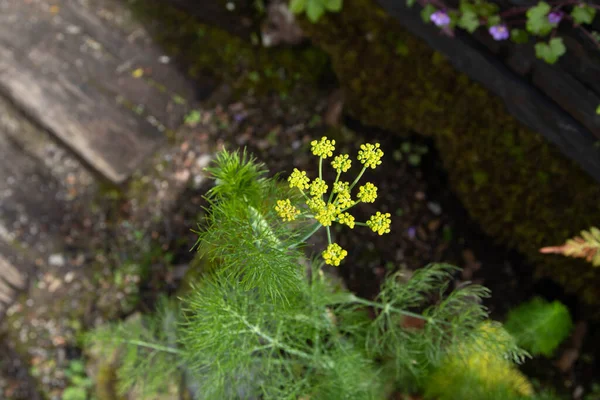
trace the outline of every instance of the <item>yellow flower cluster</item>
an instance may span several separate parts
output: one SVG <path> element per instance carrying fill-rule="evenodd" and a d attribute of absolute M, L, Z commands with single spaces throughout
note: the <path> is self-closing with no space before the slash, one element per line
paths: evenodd
<path fill-rule="evenodd" d="M 292 205 L 290 199 L 284 200 L 278 200 L 275 209 L 281 218 L 285 221 L 292 221 L 296 219 L 300 212 L 296 207 Z"/>
<path fill-rule="evenodd" d="M 288 179 L 291 188 L 297 187 L 301 190 L 308 189 L 310 180 L 307 176 L 306 171 L 300 171 L 296 167 Z"/>
<path fill-rule="evenodd" d="M 329 140 L 324 136 L 320 141 L 314 140 L 311 143 L 311 150 L 313 154 L 321 158 L 325 159 L 325 158 L 333 156 L 333 152 L 335 149 L 335 140 Z"/>
<path fill-rule="evenodd" d="M 351 197 L 350 191 L 347 189 L 338 193 L 337 197 L 335 201 L 336 204 L 339 208 L 340 212 L 346 209 L 351 207 L 355 204 Z"/>
<path fill-rule="evenodd" d="M 366 224 L 375 232 L 382 236 L 385 233 L 389 233 L 390 231 L 391 220 L 390 219 L 390 213 L 383 214 L 380 212 L 376 212 L 376 214 L 370 217 Z"/>
<path fill-rule="evenodd" d="M 351 165 L 351 161 L 348 154 L 343 154 L 335 157 L 331 164 L 338 174 L 344 172 L 346 172 L 350 169 Z"/>
<path fill-rule="evenodd" d="M 350 192 L 349 191 L 349 182 L 337 181 L 339 182 L 335 182 L 333 186 L 333 193 L 340 193 L 346 191 Z"/>
<path fill-rule="evenodd" d="M 316 213 L 315 218 L 322 225 L 326 227 L 331 226 L 332 222 L 335 221 L 339 211 L 337 207 L 333 204 L 330 203 L 323 207 Z"/>
<path fill-rule="evenodd" d="M 311 184 L 310 185 L 310 195 L 316 197 L 324 195 L 327 191 L 328 190 L 328 186 L 324 180 L 320 178 L 315 178 Z"/>
<path fill-rule="evenodd" d="M 322 160 L 332 156 L 335 149 L 335 141 L 323 137 L 319 140 L 312 140 L 311 145 L 311 152 L 319 158 L 319 176 L 312 181 L 307 175 L 306 171 L 294 169 L 288 180 L 290 188 L 298 188 L 303 194 L 306 199 L 306 205 L 310 211 L 306 216 L 313 218 L 328 230 L 329 247 L 321 254 L 327 264 L 338 266 L 347 255 L 347 251 L 343 249 L 337 244 L 331 242 L 330 227 L 334 221 L 353 229 L 357 225 L 367 226 L 380 235 L 390 232 L 391 219 L 389 213 L 383 214 L 378 212 L 365 223 L 355 221 L 355 217 L 350 214 L 347 210 L 360 202 L 373 203 L 377 198 L 377 187 L 372 183 L 368 182 L 358 188 L 355 201 L 352 197 L 352 190 L 367 169 L 380 165 L 383 154 L 379 143 L 361 145 L 357 159 L 364 165 L 361 171 L 352 183 L 340 180 L 340 175 L 350 170 L 352 162 L 348 154 L 342 154 L 335 156 L 331 163 L 338 175 L 332 184 L 331 193 L 327 196 L 329 186 L 326 181 L 322 179 Z M 276 211 L 284 221 L 294 221 L 302 212 L 292 205 L 290 199 L 277 201 Z M 303 192 L 308 189 L 308 193 Z"/>
<path fill-rule="evenodd" d="M 370 168 L 374 169 L 382 163 L 381 159 L 384 154 L 380 148 L 380 144 L 376 143 L 375 145 L 371 144 L 364 144 L 360 146 L 360 150 L 358 153 L 358 159 L 366 168 Z"/>
<path fill-rule="evenodd" d="M 331 243 L 333 244 L 329 244 L 326 250 L 322 252 L 322 256 L 325 261 L 325 263 L 331 265 L 335 266 L 339 266 L 341 262 L 347 255 L 347 251 L 343 249 L 336 243 Z"/>
<path fill-rule="evenodd" d="M 360 187 L 359 188 L 359 192 L 357 196 L 358 199 L 363 202 L 368 203 L 373 203 L 377 198 L 377 187 L 373 184 L 369 182 L 366 183 L 366 184 Z"/>
<path fill-rule="evenodd" d="M 340 224 L 344 224 L 348 226 L 352 229 L 354 228 L 355 224 L 355 220 L 354 216 L 353 216 L 347 212 L 343 212 L 345 213 L 340 213 L 338 216 L 338 221 Z"/>

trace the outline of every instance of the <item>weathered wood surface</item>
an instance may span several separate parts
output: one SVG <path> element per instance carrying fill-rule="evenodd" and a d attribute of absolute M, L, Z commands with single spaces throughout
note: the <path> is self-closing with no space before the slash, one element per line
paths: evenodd
<path fill-rule="evenodd" d="M 591 176 L 600 183 L 600 149 L 595 145 L 600 138 L 600 117 L 594 114 L 600 100 L 600 92 L 596 92 L 600 79 L 600 64 L 586 49 L 573 47 L 574 53 L 554 67 L 536 59 L 532 51 L 524 47 L 514 47 L 505 60 L 498 56 L 505 44 L 500 45 L 484 35 L 471 36 L 459 33 L 454 39 L 441 34 L 439 29 L 430 24 L 424 24 L 420 17 L 418 7 L 408 8 L 404 1 L 388 0 L 376 0 L 407 29 L 424 40 L 433 48 L 444 54 L 456 68 L 482 84 L 503 99 L 509 112 L 533 130 L 543 135 L 568 157 L 576 162 Z"/>
<path fill-rule="evenodd" d="M 112 19 L 127 12 L 119 3 L 101 0 L 62 0 L 51 2 L 43 0 L 0 0 L 0 90 L 31 117 L 70 147 L 93 168 L 115 183 L 123 182 L 164 139 L 164 130 L 176 128 L 180 123 L 186 110 L 185 99 L 193 98 L 193 88 L 183 76 L 151 42 L 140 27 L 134 27 L 127 32 Z M 143 76 L 133 77 L 135 70 L 143 72 Z"/>
<path fill-rule="evenodd" d="M 73 206 L 77 204 L 86 204 L 97 185 L 93 175 L 82 166 L 80 162 L 65 149 L 53 140 L 51 136 L 30 121 L 12 104 L 0 97 L 0 320 L 7 307 L 14 299 L 20 289 L 24 289 L 37 266 L 44 266 L 50 255 L 61 252 L 64 247 L 64 227 L 79 216 Z"/>

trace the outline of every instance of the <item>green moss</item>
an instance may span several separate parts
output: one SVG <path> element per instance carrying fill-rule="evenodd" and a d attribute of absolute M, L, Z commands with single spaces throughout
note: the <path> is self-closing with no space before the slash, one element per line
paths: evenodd
<path fill-rule="evenodd" d="M 364 123 L 402 134 L 413 132 L 434 137 L 454 188 L 471 214 L 479 221 L 485 231 L 505 244 L 518 249 L 538 265 L 540 273 L 549 275 L 590 302 L 599 303 L 600 271 L 581 261 L 539 254 L 538 248 L 548 245 L 559 244 L 588 226 L 600 225 L 600 186 L 562 155 L 540 135 L 525 128 L 507 112 L 501 100 L 453 69 L 441 54 L 435 52 L 419 39 L 405 31 L 370 0 L 357 0 L 345 3 L 341 14 L 329 14 L 318 24 L 303 23 L 306 33 L 331 56 L 333 68 L 346 93 L 346 111 Z M 398 43 L 402 44 L 403 51 L 398 52 Z"/>
<path fill-rule="evenodd" d="M 299 49 L 287 48 L 265 48 L 257 44 L 253 44 L 224 30 L 199 22 L 190 15 L 158 2 L 137 1 L 133 3 L 133 10 L 141 19 L 154 27 L 153 31 L 157 40 L 170 54 L 175 56 L 187 66 L 190 75 L 199 76 L 206 74 L 231 84 L 235 89 L 243 91 L 251 90 L 258 93 L 273 92 L 288 94 L 298 83 L 311 84 L 322 79 L 329 70 L 328 58 L 325 53 L 313 47 L 307 47 Z"/>

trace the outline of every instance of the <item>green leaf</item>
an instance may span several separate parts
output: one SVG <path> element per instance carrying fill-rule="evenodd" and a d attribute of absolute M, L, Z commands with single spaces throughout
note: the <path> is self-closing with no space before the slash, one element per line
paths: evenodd
<path fill-rule="evenodd" d="M 552 38 L 548 43 L 540 42 L 535 45 L 536 56 L 540 59 L 544 60 L 550 64 L 554 64 L 561 56 L 565 54 L 566 50 L 562 38 Z"/>
<path fill-rule="evenodd" d="M 540 36 L 544 36 L 551 32 L 554 27 L 548 20 L 547 15 L 551 11 L 551 7 L 548 3 L 541 1 L 535 6 L 529 9 L 526 14 L 527 18 L 526 27 L 529 32 Z"/>
<path fill-rule="evenodd" d="M 312 23 L 316 23 L 324 13 L 325 11 L 324 7 L 320 0 L 307 0 L 308 2 L 306 8 L 307 17 Z"/>
<path fill-rule="evenodd" d="M 598 105 L 598 107 L 596 109 L 596 114 L 599 115 L 600 115 L 600 105 Z"/>
<path fill-rule="evenodd" d="M 512 28 L 510 37 L 513 42 L 519 44 L 527 43 L 529 40 L 529 35 L 525 30 L 521 29 L 513 29 Z"/>
<path fill-rule="evenodd" d="M 290 4 L 290 8 L 291 12 L 295 14 L 299 14 L 306 10 L 306 0 L 292 0 Z"/>
<path fill-rule="evenodd" d="M 474 13 L 478 13 L 476 11 L 476 7 L 472 4 L 466 1 L 461 1 L 459 8 L 462 13 L 470 12 Z"/>
<path fill-rule="evenodd" d="M 573 7 L 571 14 L 575 23 L 578 24 L 591 24 L 593 21 L 596 14 L 596 9 L 587 5 L 583 3 Z"/>
<path fill-rule="evenodd" d="M 502 21 L 500 16 L 498 15 L 492 15 L 487 18 L 487 25 L 491 27 L 492 26 L 499 25 Z"/>
<path fill-rule="evenodd" d="M 328 0 L 325 2 L 325 6 L 327 10 L 333 12 L 337 12 L 341 11 L 343 3 L 343 0 Z"/>
<path fill-rule="evenodd" d="M 423 22 L 428 23 L 430 22 L 430 18 L 433 13 L 438 10 L 431 4 L 427 4 L 422 10 L 421 13 L 421 17 L 423 21 Z"/>
<path fill-rule="evenodd" d="M 573 326 L 569 311 L 566 306 L 558 301 L 550 302 L 540 298 L 535 298 L 530 301 L 522 304 L 509 312 L 505 325 L 505 329 L 513 335 L 519 345 L 533 354 L 533 355 L 540 354 L 550 357 L 563 340 L 567 338 Z"/>
<path fill-rule="evenodd" d="M 414 5 L 416 1 L 417 0 L 407 0 L 406 3 L 408 7 L 410 7 L 414 6 Z"/>
<path fill-rule="evenodd" d="M 474 11 L 463 11 L 458 22 L 458 26 L 466 30 L 470 33 L 472 33 L 478 28 L 480 24 L 479 19 L 477 15 Z"/>
<path fill-rule="evenodd" d="M 78 387 L 67 387 L 63 392 L 62 396 L 63 400 L 86 400 L 87 398 L 87 393 L 86 389 Z"/>
<path fill-rule="evenodd" d="M 475 7 L 476 11 L 479 16 L 487 18 L 498 13 L 499 8 L 496 4 L 485 2 L 481 3 L 478 3 Z"/>

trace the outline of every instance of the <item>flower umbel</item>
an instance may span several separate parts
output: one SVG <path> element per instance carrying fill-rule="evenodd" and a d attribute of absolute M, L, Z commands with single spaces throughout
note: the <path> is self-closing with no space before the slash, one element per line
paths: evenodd
<path fill-rule="evenodd" d="M 355 218 L 347 212 L 338 215 L 338 221 L 340 224 L 344 224 L 348 226 L 352 229 L 354 228 L 355 224 Z"/>
<path fill-rule="evenodd" d="M 322 225 L 326 227 L 331 226 L 332 222 L 336 219 L 337 212 L 337 208 L 332 204 L 327 204 L 325 207 L 321 208 L 315 216 L 315 219 Z"/>
<path fill-rule="evenodd" d="M 333 244 L 329 244 L 326 250 L 322 252 L 322 256 L 325 261 L 325 263 L 331 265 L 335 266 L 339 266 L 341 261 L 348 255 L 347 251 L 343 249 L 336 243 L 331 243 Z"/>
<path fill-rule="evenodd" d="M 311 196 L 321 196 L 327 192 L 328 186 L 324 180 L 320 178 L 315 178 L 311 184 L 310 185 L 310 192 Z"/>
<path fill-rule="evenodd" d="M 348 208 L 354 205 L 354 201 L 352 200 L 351 195 L 349 190 L 345 190 L 341 192 L 340 191 L 336 199 L 336 203 L 340 209 L 340 211 Z"/>
<path fill-rule="evenodd" d="M 340 193 L 345 191 L 349 191 L 349 182 L 337 181 L 339 182 L 335 182 L 333 186 L 333 193 Z"/>
<path fill-rule="evenodd" d="M 371 228 L 372 230 L 382 236 L 384 233 L 389 233 L 390 231 L 391 220 L 390 219 L 391 214 L 389 213 L 382 214 L 381 212 L 377 212 L 375 215 L 371 216 L 369 220 L 366 222 L 367 226 Z"/>
<path fill-rule="evenodd" d="M 301 190 L 308 189 L 310 180 L 307 176 L 306 171 L 300 171 L 296 167 L 290 176 L 289 176 L 288 180 L 290 184 L 290 188 L 298 187 Z"/>
<path fill-rule="evenodd" d="M 372 203 L 376 200 L 377 196 L 377 187 L 373 184 L 369 182 L 366 183 L 366 184 L 360 187 L 359 188 L 359 192 L 357 196 L 358 199 L 363 202 L 368 203 Z"/>
<path fill-rule="evenodd" d="M 373 144 L 365 144 L 361 145 L 358 154 L 358 159 L 366 168 L 370 168 L 375 169 L 377 165 L 381 165 L 381 159 L 384 154 L 380 147 L 380 143 Z"/>
<path fill-rule="evenodd" d="M 343 154 L 335 157 L 331 164 L 338 174 L 339 173 L 346 172 L 350 169 L 351 165 L 351 160 L 349 159 L 349 155 L 345 154 Z"/>
<path fill-rule="evenodd" d="M 290 199 L 286 199 L 284 200 L 278 200 L 275 209 L 281 218 L 285 221 L 292 221 L 296 219 L 300 212 L 296 207 L 292 205 Z"/>
<path fill-rule="evenodd" d="M 324 200 L 320 197 L 312 197 L 306 201 L 306 203 L 309 208 L 312 212 L 316 214 L 326 207 L 326 204 Z"/>
<path fill-rule="evenodd" d="M 364 166 L 351 183 L 340 180 L 341 174 L 349 171 L 353 163 L 348 154 L 340 154 L 334 157 L 335 142 L 324 136 L 319 140 L 312 140 L 311 145 L 311 152 L 318 157 L 318 176 L 312 181 L 305 171 L 295 168 L 288 178 L 289 188 L 298 188 L 302 193 L 306 207 L 310 210 L 303 213 L 291 203 L 290 199 L 278 200 L 275 208 L 280 217 L 285 221 L 294 221 L 298 216 L 313 219 L 317 222 L 301 241 L 305 241 L 322 227 L 326 228 L 329 246 L 321 253 L 326 264 L 338 266 L 348 253 L 334 242 L 331 227 L 334 222 L 348 226 L 351 230 L 356 226 L 367 226 L 372 230 L 380 235 L 390 232 L 390 214 L 378 212 L 366 222 L 356 222 L 355 218 L 348 210 L 361 202 L 374 203 L 378 196 L 378 188 L 370 181 L 358 187 L 357 194 L 354 189 L 368 168 L 374 169 L 382 163 L 381 159 L 384 154 L 379 143 L 361 145 L 356 159 Z M 323 158 L 333 157 L 330 165 L 338 173 L 334 180 L 329 182 L 324 179 L 327 175 L 323 173 Z"/>
<path fill-rule="evenodd" d="M 313 154 L 324 159 L 332 156 L 335 149 L 335 140 L 328 140 L 324 135 L 320 141 L 314 140 L 311 143 L 311 150 Z"/>

